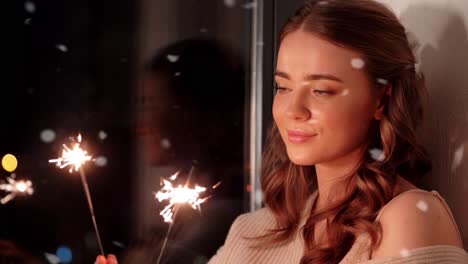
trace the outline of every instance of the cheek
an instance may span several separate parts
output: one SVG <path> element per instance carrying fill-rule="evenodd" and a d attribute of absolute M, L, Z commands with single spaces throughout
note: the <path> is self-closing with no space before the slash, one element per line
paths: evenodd
<path fill-rule="evenodd" d="M 330 111 L 331 110 L 325 111 L 327 115 L 324 121 L 324 125 L 328 131 L 334 131 L 340 135 L 340 136 L 352 141 L 361 141 L 366 135 L 371 118 L 370 109 L 364 105 L 348 104 L 343 104 Z"/>
<path fill-rule="evenodd" d="M 285 132 L 287 124 L 286 112 L 287 108 L 287 104 L 284 98 L 275 97 L 273 102 L 272 111 L 273 119 L 278 129 L 283 142 L 285 142 Z"/>
<path fill-rule="evenodd" d="M 286 104 L 283 99 L 281 99 L 277 96 L 275 96 L 273 103 L 272 109 L 272 113 L 274 121 L 276 122 L 277 126 L 281 126 L 282 125 L 281 122 L 282 116 L 285 112 L 286 108 L 285 109 Z"/>

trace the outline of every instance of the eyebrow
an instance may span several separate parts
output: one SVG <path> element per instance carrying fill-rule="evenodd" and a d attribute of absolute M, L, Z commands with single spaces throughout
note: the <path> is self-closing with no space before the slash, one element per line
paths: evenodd
<path fill-rule="evenodd" d="M 337 77 L 329 74 L 308 74 L 304 79 L 304 80 L 309 81 L 320 80 L 324 79 L 326 80 L 330 80 L 338 82 L 343 83 L 343 81 Z M 278 71 L 276 73 L 275 71 L 275 76 L 277 76 L 285 78 L 289 80 L 290 80 L 290 75 L 284 72 Z"/>

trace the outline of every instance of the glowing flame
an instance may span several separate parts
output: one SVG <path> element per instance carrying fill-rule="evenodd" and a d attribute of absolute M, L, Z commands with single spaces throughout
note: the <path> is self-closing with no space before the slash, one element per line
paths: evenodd
<path fill-rule="evenodd" d="M 0 204 L 5 204 L 11 200 L 17 196 L 15 195 L 32 195 L 34 191 L 32 187 L 32 182 L 29 180 L 16 180 L 15 178 L 16 176 L 17 175 L 13 174 L 9 177 L 7 177 L 7 183 L 0 184 L 0 190 L 2 190 L 10 193 L 0 200 Z"/>
<path fill-rule="evenodd" d="M 204 202 L 210 198 L 210 196 L 202 198 L 200 198 L 200 194 L 206 191 L 206 188 L 197 185 L 193 188 L 188 188 L 190 187 L 180 185 L 176 187 L 173 186 L 171 182 L 167 180 L 163 180 L 164 185 L 160 191 L 155 194 L 155 198 L 160 202 L 168 199 L 169 203 L 160 213 L 160 214 L 164 219 L 165 222 L 171 222 L 174 220 L 172 218 L 174 214 L 173 209 L 176 204 L 188 204 L 195 210 L 201 211 L 200 204 Z M 168 179 L 175 180 L 178 175 L 178 171 Z M 213 189 L 217 187 L 221 183 L 219 183 L 212 187 Z"/>
<path fill-rule="evenodd" d="M 57 167 L 64 168 L 70 165 L 70 174 L 75 168 L 75 171 L 78 171 L 82 165 L 91 160 L 92 158 L 84 149 L 80 148 L 80 144 L 82 139 L 81 135 L 78 135 L 77 139 L 71 148 L 64 144 L 63 145 L 63 149 L 62 156 L 56 159 L 49 160 L 49 163 L 56 163 Z"/>

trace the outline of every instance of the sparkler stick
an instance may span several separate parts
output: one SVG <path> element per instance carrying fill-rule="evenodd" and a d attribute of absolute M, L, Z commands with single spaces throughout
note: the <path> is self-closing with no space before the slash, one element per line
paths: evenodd
<path fill-rule="evenodd" d="M 32 187 L 32 182 L 29 180 L 17 180 L 15 179 L 16 175 L 11 173 L 11 177 L 7 177 L 7 183 L 4 183 L 0 184 L 0 190 L 2 190 L 10 193 L 5 196 L 0 201 L 1 204 L 5 204 L 13 199 L 18 195 L 32 195 L 34 191 Z"/>
<path fill-rule="evenodd" d="M 88 204 L 88 205 L 91 215 L 92 220 L 96 234 L 97 238 L 97 241 L 102 255 L 105 256 L 98 228 L 95 216 L 94 211 L 93 205 L 86 178 L 83 168 L 80 167 L 79 170 L 81 179 L 86 196 Z"/>
<path fill-rule="evenodd" d="M 160 264 L 161 258 L 162 260 L 163 253 L 165 249 L 168 239 L 168 238 L 173 226 L 173 222 L 171 221 L 169 225 L 169 227 L 164 240 L 160 253 L 157 260 L 157 264 Z M 175 208 L 174 217 L 174 219 L 178 211 L 178 208 Z"/>
<path fill-rule="evenodd" d="M 80 144 L 82 139 L 80 134 L 78 135 L 77 140 L 71 149 L 67 145 L 63 144 L 63 152 L 61 157 L 54 159 L 49 160 L 50 163 L 56 163 L 56 166 L 62 169 L 68 166 L 71 166 L 69 171 L 71 174 L 73 170 L 79 171 L 82 183 L 87 200 L 90 213 L 97 238 L 98 245 L 101 253 L 104 257 L 104 252 L 96 220 L 92 201 L 89 189 L 84 171 L 82 167 L 88 161 L 92 160 L 92 156 L 88 155 L 87 151 L 80 148 Z"/>

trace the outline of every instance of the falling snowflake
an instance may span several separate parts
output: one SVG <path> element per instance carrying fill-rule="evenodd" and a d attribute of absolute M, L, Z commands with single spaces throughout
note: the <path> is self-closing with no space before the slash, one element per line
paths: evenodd
<path fill-rule="evenodd" d="M 225 7 L 226 6 L 230 8 L 234 7 L 236 3 L 235 0 L 224 0 Z"/>
<path fill-rule="evenodd" d="M 364 60 L 363 60 L 360 58 L 353 58 L 351 61 L 351 66 L 356 69 L 361 69 L 363 68 L 365 64 Z"/>
<path fill-rule="evenodd" d="M 24 3 L 24 7 L 27 12 L 32 14 L 35 13 L 36 9 L 35 3 L 31 1 L 27 1 Z"/>
<path fill-rule="evenodd" d="M 54 254 L 45 252 L 44 254 L 46 259 L 48 260 L 50 264 L 59 264 L 61 262 L 59 257 Z"/>
<path fill-rule="evenodd" d="M 169 61 L 173 63 L 178 61 L 179 57 L 180 56 L 176 55 L 168 54 L 166 57 Z"/>
<path fill-rule="evenodd" d="M 45 130 L 41 131 L 40 136 L 41 140 L 45 143 L 50 143 L 54 141 L 56 137 L 56 134 L 54 130 L 50 129 L 43 129 Z"/>
<path fill-rule="evenodd" d="M 428 204 L 425 201 L 419 200 L 416 205 L 417 208 L 424 212 L 427 212 L 428 208 Z"/>
<path fill-rule="evenodd" d="M 118 241 L 112 241 L 112 245 L 113 244 L 118 247 L 121 248 L 125 248 L 125 245 L 122 243 Z"/>
<path fill-rule="evenodd" d="M 370 149 L 369 152 L 371 156 L 371 158 L 377 161 L 383 161 L 385 159 L 385 155 L 381 149 L 373 148 L 374 149 Z"/>
<path fill-rule="evenodd" d="M 378 78 L 377 81 L 379 83 L 383 85 L 387 85 L 388 83 L 388 81 L 387 80 L 382 78 Z"/>
<path fill-rule="evenodd" d="M 101 140 L 105 140 L 107 137 L 107 133 L 105 131 L 101 130 L 100 130 L 98 134 L 98 138 Z"/>
<path fill-rule="evenodd" d="M 409 250 L 405 248 L 401 249 L 403 250 L 400 250 L 400 255 L 403 257 L 408 257 L 410 254 Z"/>
<path fill-rule="evenodd" d="M 107 165 L 108 161 L 106 157 L 104 156 L 98 156 L 94 161 L 95 165 L 101 167 L 105 167 Z"/>
<path fill-rule="evenodd" d="M 57 43 L 56 48 L 62 52 L 68 52 L 68 47 L 66 45 L 62 44 L 58 44 Z"/>
<path fill-rule="evenodd" d="M 460 166 L 463 159 L 464 151 L 464 145 L 462 144 L 455 150 L 453 159 L 451 169 L 453 173 L 459 166 Z"/>
<path fill-rule="evenodd" d="M 169 139 L 165 138 L 163 138 L 160 143 L 162 148 L 165 149 L 169 149 L 171 146 L 171 141 L 170 143 Z"/>

